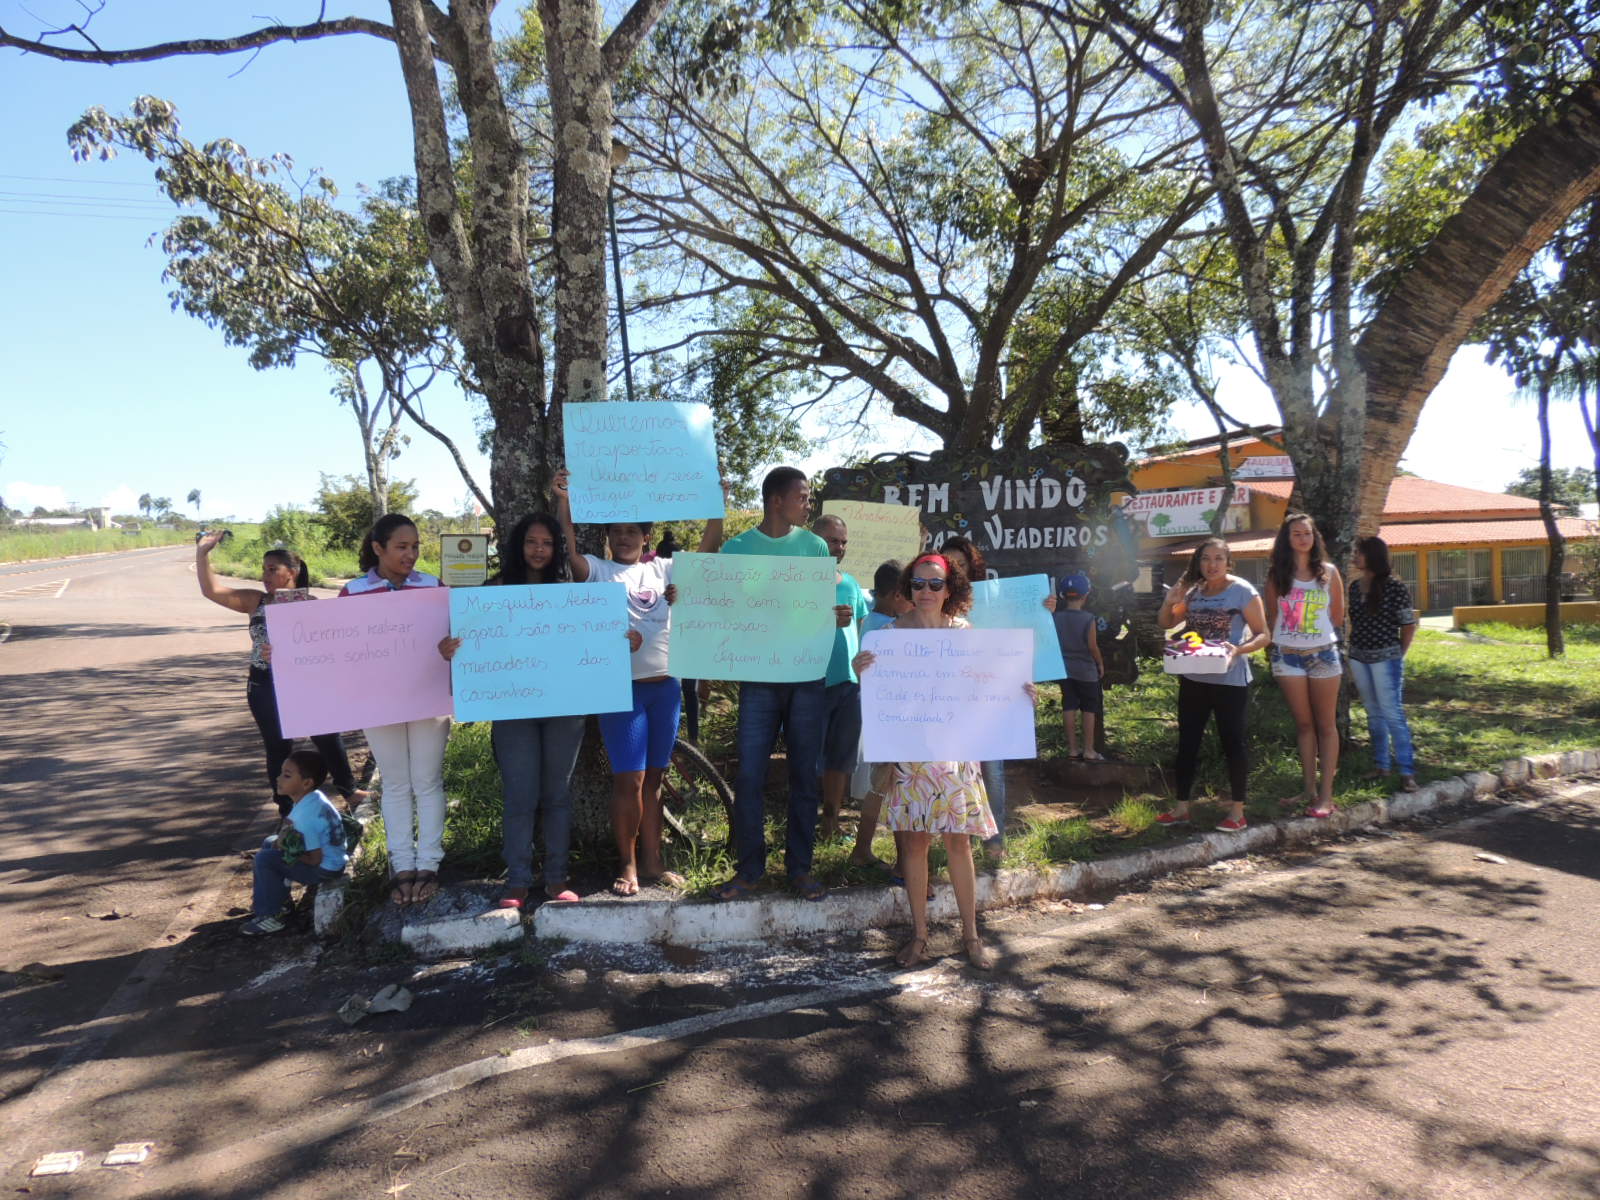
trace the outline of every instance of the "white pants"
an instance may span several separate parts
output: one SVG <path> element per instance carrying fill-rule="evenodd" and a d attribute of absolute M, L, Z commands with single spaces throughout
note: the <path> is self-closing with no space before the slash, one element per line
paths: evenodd
<path fill-rule="evenodd" d="M 443 782 L 443 760 L 451 719 L 443 716 L 367 729 L 364 733 L 381 775 L 381 804 L 392 871 L 437 870 L 442 859 L 446 803 Z"/>

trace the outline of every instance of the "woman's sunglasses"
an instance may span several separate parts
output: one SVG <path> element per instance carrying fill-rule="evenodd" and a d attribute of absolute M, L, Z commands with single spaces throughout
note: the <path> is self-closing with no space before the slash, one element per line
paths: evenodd
<path fill-rule="evenodd" d="M 910 582 L 910 587 L 914 591 L 930 590 L 937 593 L 945 589 L 946 583 L 944 579 L 936 579 L 913 578 Z"/>

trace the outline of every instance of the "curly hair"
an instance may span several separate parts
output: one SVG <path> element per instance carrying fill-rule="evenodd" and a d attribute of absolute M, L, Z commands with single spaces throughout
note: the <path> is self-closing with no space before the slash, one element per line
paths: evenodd
<path fill-rule="evenodd" d="M 1313 540 L 1308 563 L 1311 578 L 1320 583 L 1328 582 L 1326 546 L 1314 519 L 1305 512 L 1290 512 L 1284 519 L 1275 538 L 1270 560 L 1269 579 L 1279 596 L 1287 595 L 1292 588 L 1295 575 L 1295 552 L 1290 539 L 1290 528 L 1298 522 L 1306 522 L 1312 530 Z"/>
<path fill-rule="evenodd" d="M 987 565 L 984 555 L 974 542 L 965 536 L 957 536 L 946 539 L 939 551 L 947 555 L 954 553 L 961 556 L 967 567 L 966 573 L 970 579 L 981 579 L 987 577 Z"/>
<path fill-rule="evenodd" d="M 918 556 L 905 567 L 900 578 L 898 590 L 900 595 L 908 601 L 913 597 L 911 584 L 916 566 L 923 562 L 934 562 L 944 567 L 946 574 L 946 587 L 942 611 L 949 615 L 961 615 L 969 610 L 973 601 L 972 586 L 959 559 L 952 559 L 939 552 L 928 552 Z"/>

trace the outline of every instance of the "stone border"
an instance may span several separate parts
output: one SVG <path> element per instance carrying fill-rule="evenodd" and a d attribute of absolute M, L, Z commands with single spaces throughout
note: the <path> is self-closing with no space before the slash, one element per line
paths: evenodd
<path fill-rule="evenodd" d="M 1240 833 L 1202 832 L 1177 843 L 1044 870 L 1006 870 L 978 877 L 978 908 L 982 910 L 1046 899 L 1073 899 L 1101 895 L 1117 886 L 1284 845 L 1298 845 L 1359 828 L 1413 817 L 1441 805 L 1488 794 L 1529 781 L 1600 770 L 1600 749 L 1538 755 L 1507 760 L 1492 771 L 1475 772 L 1348 808 L 1325 820 L 1299 818 L 1255 825 Z M 532 930 L 534 937 L 609 943 L 653 942 L 692 946 L 847 931 L 909 923 L 909 908 L 903 888 L 857 887 L 831 892 L 821 902 L 808 902 L 790 894 L 773 892 L 731 902 L 588 899 L 579 904 L 541 905 L 533 913 Z M 942 920 L 957 916 L 953 893 L 943 884 L 929 904 L 929 917 Z"/>

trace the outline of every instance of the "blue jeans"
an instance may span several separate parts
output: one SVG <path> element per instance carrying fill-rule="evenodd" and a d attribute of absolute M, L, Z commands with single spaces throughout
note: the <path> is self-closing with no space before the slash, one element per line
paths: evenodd
<path fill-rule="evenodd" d="M 1403 775 L 1415 774 L 1414 747 L 1403 705 L 1403 657 L 1366 664 L 1352 658 L 1349 666 L 1368 716 L 1368 725 L 1376 767 L 1386 772 L 1391 766 L 1390 743 L 1392 739 L 1394 759 Z"/>
<path fill-rule="evenodd" d="M 253 865 L 253 893 L 252 910 L 255 917 L 275 916 L 283 910 L 289 897 L 289 885 L 291 881 L 309 885 L 316 884 L 339 878 L 344 871 L 331 871 L 299 861 L 293 864 L 286 863 L 274 837 L 268 837 L 255 855 Z"/>
<path fill-rule="evenodd" d="M 530 888 L 534 880 L 532 865 L 535 817 L 542 813 L 543 865 L 546 886 L 558 887 L 567 880 L 572 812 L 571 781 L 585 729 L 585 718 L 578 716 L 500 720 L 492 722 L 491 743 L 502 781 L 503 807 L 503 837 L 502 856 L 507 868 L 507 887 Z"/>
<path fill-rule="evenodd" d="M 1005 761 L 981 762 L 981 770 L 990 809 L 995 821 L 998 832 L 986 842 L 997 846 L 1003 843 L 1005 832 L 1006 810 L 1006 788 Z"/>
<path fill-rule="evenodd" d="M 799 683 L 744 683 L 740 684 L 737 741 L 739 759 L 735 787 L 734 830 L 738 860 L 737 875 L 752 883 L 765 873 L 764 791 L 770 758 L 781 726 L 785 737 L 789 778 L 785 867 L 790 878 L 810 873 L 820 801 L 820 765 L 826 717 L 826 693 L 823 679 Z"/>

